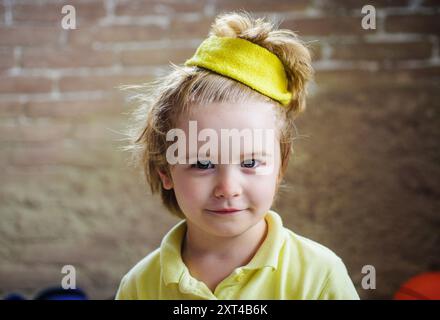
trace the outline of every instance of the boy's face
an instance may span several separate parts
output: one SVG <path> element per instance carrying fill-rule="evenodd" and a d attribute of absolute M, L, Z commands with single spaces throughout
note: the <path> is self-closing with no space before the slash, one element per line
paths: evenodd
<path fill-rule="evenodd" d="M 271 207 L 275 194 L 281 159 L 278 132 L 278 126 L 272 104 L 260 102 L 249 102 L 245 104 L 225 103 L 221 104 L 215 103 L 206 106 L 194 108 L 192 114 L 180 118 L 177 127 L 185 132 L 186 140 L 186 156 L 190 159 L 184 164 L 179 163 L 170 166 L 171 179 L 167 178 L 163 173 L 159 172 L 165 189 L 173 188 L 179 205 L 186 217 L 189 228 L 196 228 L 200 231 L 216 236 L 225 237 L 237 236 L 250 228 L 260 221 Z M 243 132 L 251 132 L 256 147 L 250 150 L 251 154 L 247 156 L 249 149 L 245 148 L 243 140 L 239 144 L 238 150 L 227 137 L 222 139 L 222 132 L 231 132 L 231 128 Z M 200 157 L 200 147 L 206 144 L 208 140 L 200 139 L 198 135 L 202 129 L 216 134 L 218 146 L 209 152 L 209 156 Z M 190 135 L 190 121 L 197 121 L 192 123 L 192 131 L 196 122 L 198 136 Z M 227 208 L 235 208 L 241 211 L 229 213 L 213 212 Z M 230 159 L 226 158 L 223 145 L 229 143 Z M 264 151 L 267 157 L 253 156 L 251 152 Z M 192 154 L 189 146 L 192 142 L 196 147 L 196 153 Z M 263 140 L 254 129 L 258 129 L 265 133 Z M 197 157 L 200 162 L 196 163 Z M 210 135 L 210 139 L 215 136 Z"/>

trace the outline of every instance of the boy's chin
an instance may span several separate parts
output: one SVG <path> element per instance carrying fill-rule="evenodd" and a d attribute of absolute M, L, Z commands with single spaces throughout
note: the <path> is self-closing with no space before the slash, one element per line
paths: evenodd
<path fill-rule="evenodd" d="M 216 223 L 209 226 L 210 233 L 214 236 L 219 237 L 230 238 L 239 236 L 243 234 L 250 229 L 256 224 L 252 221 L 244 222 L 232 221 L 228 223 Z"/>

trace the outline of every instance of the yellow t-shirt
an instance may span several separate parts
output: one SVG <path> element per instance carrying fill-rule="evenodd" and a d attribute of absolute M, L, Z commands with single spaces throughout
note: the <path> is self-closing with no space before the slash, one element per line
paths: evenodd
<path fill-rule="evenodd" d="M 181 257 L 181 245 L 186 229 L 186 220 L 181 221 L 168 232 L 163 239 L 159 248 L 148 255 L 135 265 L 122 279 L 115 299 L 251 299 L 360 299 L 342 261 L 336 254 L 329 249 L 311 240 L 296 234 L 283 226 L 281 218 L 275 211 L 269 210 L 265 216 L 268 226 L 268 231 L 264 241 L 253 258 L 247 265 L 237 268 L 227 277 L 221 281 L 213 292 L 202 282 L 192 277 Z"/>

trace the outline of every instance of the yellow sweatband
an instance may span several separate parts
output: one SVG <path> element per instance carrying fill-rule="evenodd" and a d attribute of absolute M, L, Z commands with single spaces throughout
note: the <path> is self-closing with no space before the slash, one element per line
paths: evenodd
<path fill-rule="evenodd" d="M 185 62 L 185 66 L 199 66 L 213 71 L 241 82 L 259 92 L 279 102 L 285 107 L 292 100 L 292 93 L 287 91 L 287 78 L 283 64 L 277 56 L 265 48 L 246 40 L 238 38 L 223 37 L 211 36 L 203 41 L 196 51 L 193 57 Z"/>

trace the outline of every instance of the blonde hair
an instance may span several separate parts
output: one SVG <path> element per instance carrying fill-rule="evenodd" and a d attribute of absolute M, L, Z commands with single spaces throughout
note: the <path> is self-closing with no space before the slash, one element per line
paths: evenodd
<path fill-rule="evenodd" d="M 279 134 L 280 138 L 281 162 L 277 185 L 277 191 L 285 174 L 292 151 L 292 145 L 296 130 L 294 120 L 306 107 L 306 85 L 313 75 L 310 52 L 293 31 L 285 29 L 277 29 L 274 22 L 268 22 L 263 18 L 255 19 L 246 11 L 219 14 L 211 26 L 209 36 L 241 38 L 250 41 L 267 49 L 276 55 L 283 63 L 288 80 L 288 90 L 294 95 L 289 104 L 283 107 L 280 103 L 264 95 L 237 81 L 205 69 L 198 67 L 179 66 L 171 63 L 171 72 L 147 84 L 122 86 L 123 90 L 131 90 L 137 93 L 133 97 L 139 104 L 132 114 L 134 120 L 130 125 L 128 132 L 129 145 L 125 149 L 132 152 L 132 159 L 136 165 L 141 165 L 147 182 L 150 186 L 152 194 L 159 193 L 163 203 L 168 210 L 179 217 L 185 218 L 179 206 L 173 189 L 169 190 L 163 188 L 157 169 L 171 177 L 169 166 L 165 156 L 168 146 L 174 142 L 166 141 L 166 132 L 175 127 L 180 115 L 189 111 L 191 106 L 227 102 L 240 103 L 251 99 L 271 103 L 281 124 Z"/>

